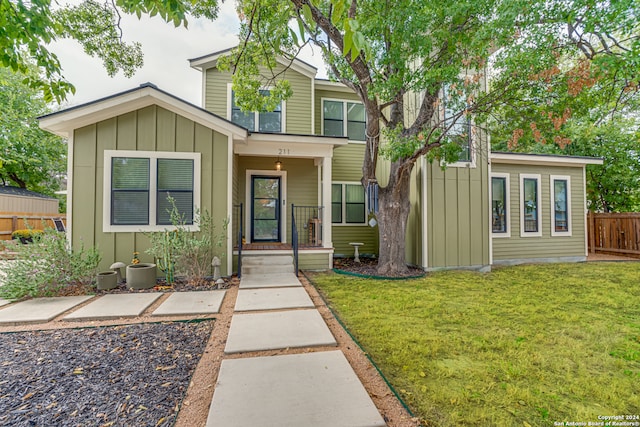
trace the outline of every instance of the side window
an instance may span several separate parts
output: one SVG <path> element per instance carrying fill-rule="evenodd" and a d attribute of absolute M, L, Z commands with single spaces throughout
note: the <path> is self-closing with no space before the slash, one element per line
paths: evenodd
<path fill-rule="evenodd" d="M 360 183 L 334 183 L 332 186 L 332 201 L 331 205 L 332 211 L 332 224 L 366 224 L 366 199 L 364 189 Z"/>
<path fill-rule="evenodd" d="M 522 174 L 520 177 L 521 181 L 521 236 L 542 236 L 540 200 L 540 175 L 526 175 Z"/>
<path fill-rule="evenodd" d="M 570 176 L 557 176 L 551 175 L 550 180 L 551 208 L 551 214 L 552 222 L 551 226 L 552 236 L 571 235 L 571 220 L 570 197 Z"/>
<path fill-rule="evenodd" d="M 509 203 L 509 174 L 500 174 L 496 173 L 492 175 L 491 181 L 492 215 L 492 233 L 497 237 L 507 237 L 510 235 L 509 212 L 510 208 Z"/>
<path fill-rule="evenodd" d="M 471 117 L 467 115 L 458 118 L 453 126 L 449 130 L 449 136 L 451 141 L 459 145 L 461 149 L 458 160 L 458 162 L 468 163 L 473 162 L 472 153 L 472 146 Z M 444 117 L 444 126 L 448 127 L 450 123 L 450 118 L 452 117 L 463 108 L 464 102 L 458 94 L 447 85 L 443 89 Z"/>

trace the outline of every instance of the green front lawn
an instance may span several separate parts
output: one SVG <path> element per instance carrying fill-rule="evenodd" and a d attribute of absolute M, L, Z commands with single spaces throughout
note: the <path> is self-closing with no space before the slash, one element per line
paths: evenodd
<path fill-rule="evenodd" d="M 425 278 L 403 281 L 376 281 L 329 273 L 310 276 L 335 311 L 417 416 L 428 426 L 478 425 L 515 426 L 550 426 L 557 422 L 598 422 L 598 416 L 640 415 L 640 263 L 589 263 L 536 265 L 502 268 L 488 274 L 469 272 L 436 272 Z"/>

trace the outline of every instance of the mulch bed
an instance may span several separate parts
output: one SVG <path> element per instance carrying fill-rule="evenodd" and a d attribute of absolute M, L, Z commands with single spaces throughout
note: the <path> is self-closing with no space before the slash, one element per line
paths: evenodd
<path fill-rule="evenodd" d="M 176 322 L 90 328 L 10 333 L 0 334 L 0 425 L 23 426 L 167 426 L 172 425 L 191 378 L 212 331 L 213 321 Z"/>
<path fill-rule="evenodd" d="M 373 258 L 366 258 L 360 257 L 360 263 L 355 263 L 353 258 L 334 258 L 334 269 L 336 269 L 363 276 L 380 277 L 377 272 L 378 260 Z M 407 278 L 419 276 L 423 276 L 426 272 L 418 267 L 408 266 L 408 270 L 406 274 L 402 274 L 391 276 L 384 276 L 392 279 L 403 278 Z"/>
<path fill-rule="evenodd" d="M 131 289 L 126 286 L 126 281 L 120 282 L 117 287 L 109 290 L 98 290 L 93 287 L 90 292 L 95 292 L 96 295 L 103 295 L 113 293 L 134 293 L 157 292 L 176 292 L 199 291 L 207 291 L 219 289 L 227 289 L 234 282 L 234 278 L 224 278 L 226 284 L 218 285 L 212 280 L 204 284 L 191 284 L 181 278 L 177 278 L 174 284 L 169 284 L 163 279 L 157 279 L 157 285 L 148 289 Z M 86 292 L 78 294 L 81 295 L 87 294 Z"/>

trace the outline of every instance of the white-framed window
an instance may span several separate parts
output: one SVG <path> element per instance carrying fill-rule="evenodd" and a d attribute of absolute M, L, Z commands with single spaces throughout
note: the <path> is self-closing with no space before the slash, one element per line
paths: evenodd
<path fill-rule="evenodd" d="M 520 174 L 520 197 L 521 201 L 520 206 L 521 237 L 538 237 L 542 236 L 542 223 L 541 200 L 541 176 L 538 174 Z"/>
<path fill-rule="evenodd" d="M 551 232 L 551 236 L 571 236 L 571 186 L 570 176 L 556 175 L 550 175 L 550 180 Z"/>
<path fill-rule="evenodd" d="M 475 167 L 475 144 L 472 129 L 472 122 L 470 114 L 458 118 L 448 132 L 449 139 L 454 143 L 459 145 L 461 150 L 459 154 L 458 161 L 448 165 L 454 167 Z M 461 99 L 460 95 L 450 90 L 449 86 L 445 85 L 442 90 L 443 115 L 444 127 L 448 129 L 452 117 L 461 109 L 464 103 Z"/>
<path fill-rule="evenodd" d="M 171 227 L 171 204 L 168 197 L 172 198 L 188 229 L 198 230 L 193 221 L 199 208 L 200 192 L 200 153 L 168 152 L 151 152 L 120 150 L 104 150 L 103 211 L 103 232 L 114 232 L 160 231 Z"/>
<path fill-rule="evenodd" d="M 285 132 L 283 122 L 284 112 L 284 102 L 279 103 L 273 111 L 257 112 L 243 112 L 235 102 L 235 94 L 229 85 L 230 108 L 229 115 L 230 121 L 253 132 L 277 133 L 281 133 Z M 259 92 L 265 96 L 269 95 L 269 89 L 264 89 Z"/>
<path fill-rule="evenodd" d="M 332 217 L 332 225 L 367 225 L 367 220 L 366 199 L 364 187 L 358 182 L 332 182 L 332 197 L 331 201 Z"/>
<path fill-rule="evenodd" d="M 364 142 L 366 139 L 366 115 L 363 104 L 359 102 L 343 100 L 322 98 L 322 134 L 326 136 L 347 136 L 350 141 L 360 141 Z"/>
<path fill-rule="evenodd" d="M 510 237 L 510 173 L 491 173 L 491 187 L 492 225 L 492 237 Z"/>

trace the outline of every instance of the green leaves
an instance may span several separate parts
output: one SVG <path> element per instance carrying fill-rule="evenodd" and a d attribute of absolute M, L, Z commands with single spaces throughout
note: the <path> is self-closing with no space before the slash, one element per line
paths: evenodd
<path fill-rule="evenodd" d="M 55 89 L 51 89 L 45 85 L 38 87 L 39 77 L 32 68 L 28 74 L 14 73 L 9 69 L 0 67 L 0 164 L 0 177 L 5 183 L 25 188 L 53 196 L 60 185 L 59 178 L 66 170 L 66 146 L 62 139 L 39 128 L 37 117 L 50 111 L 47 106 L 47 95 L 53 98 Z M 39 94 L 39 90 L 44 91 L 44 95 Z"/>

